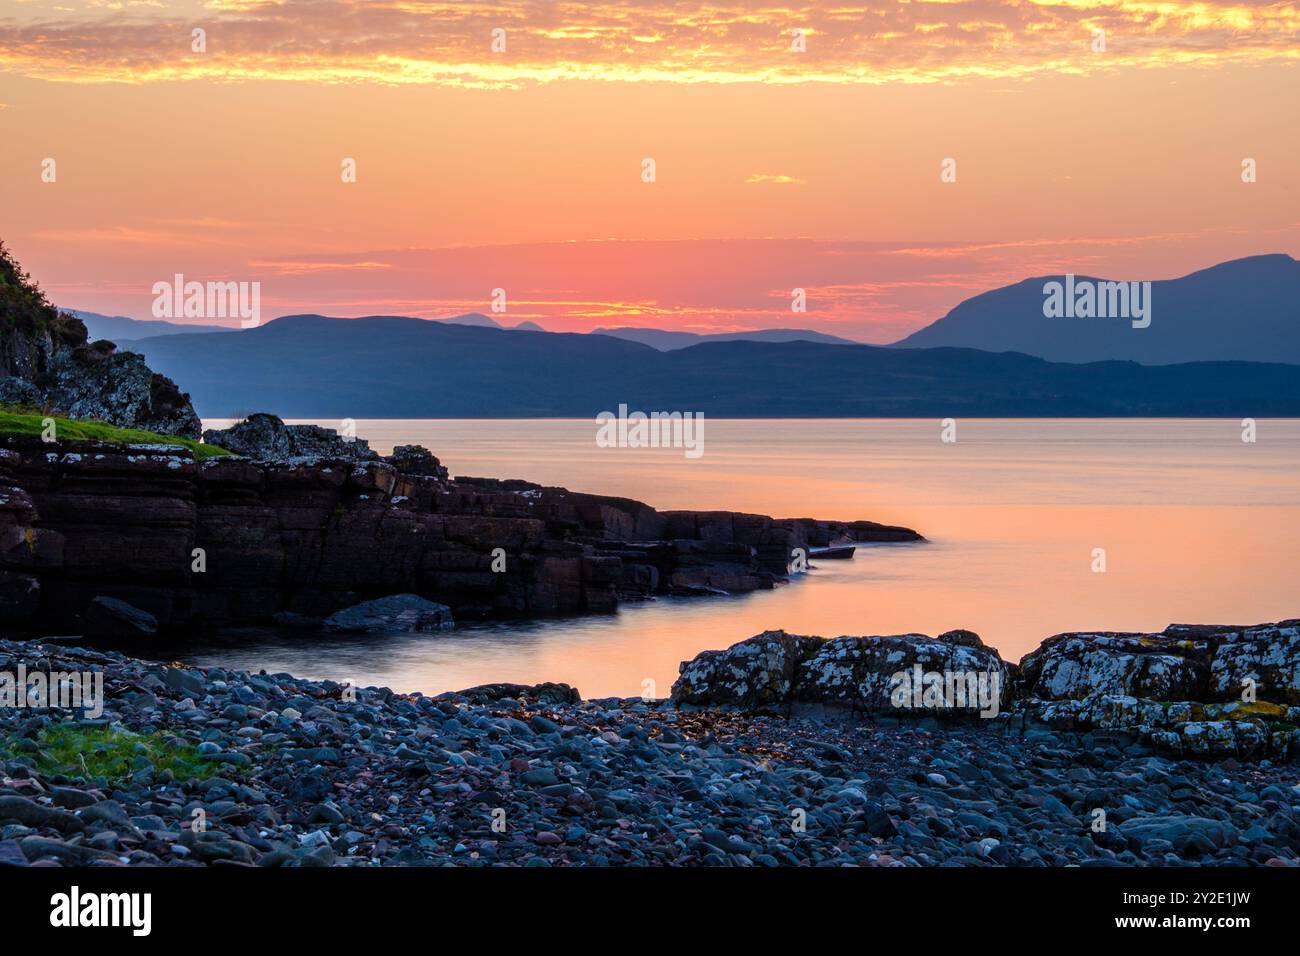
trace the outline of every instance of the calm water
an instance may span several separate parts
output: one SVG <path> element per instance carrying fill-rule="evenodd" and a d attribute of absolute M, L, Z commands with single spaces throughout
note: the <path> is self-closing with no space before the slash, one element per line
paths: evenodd
<path fill-rule="evenodd" d="M 184 651 L 185 660 L 435 693 L 490 681 L 566 681 L 590 696 L 639 695 L 650 679 L 652 693 L 666 695 L 682 660 L 774 627 L 825 636 L 974 629 L 1007 658 L 1017 659 L 1051 634 L 1076 629 L 1159 629 L 1172 622 L 1252 623 L 1300 616 L 1296 569 L 1300 559 L 1300 421 L 1261 420 L 1255 444 L 1242 443 L 1239 422 L 1211 420 L 962 420 L 954 444 L 940 443 L 938 421 L 859 420 L 707 421 L 704 456 L 693 461 L 670 449 L 598 449 L 593 421 L 360 421 L 357 433 L 383 454 L 401 442 L 431 448 L 456 475 L 519 477 L 591 492 L 634 497 L 662 508 L 727 509 L 775 515 L 874 520 L 913 527 L 930 539 L 924 544 L 860 547 L 852 562 L 828 562 L 776 591 L 716 599 L 661 599 L 607 616 L 461 628 L 450 634 L 326 640 L 261 635 Z M 1106 549 L 1106 573 L 1092 572 L 1094 548 Z"/>

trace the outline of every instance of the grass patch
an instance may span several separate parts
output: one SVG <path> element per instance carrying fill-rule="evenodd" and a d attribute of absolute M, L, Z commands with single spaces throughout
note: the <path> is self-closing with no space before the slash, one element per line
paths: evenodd
<path fill-rule="evenodd" d="M 121 728 L 99 726 L 85 727 L 74 724 L 57 724 L 42 729 L 36 739 L 38 749 L 34 756 L 37 770 L 46 775 L 60 774 L 68 778 L 125 780 L 143 766 L 151 767 L 156 774 L 169 769 L 178 781 L 205 779 L 216 773 L 221 764 L 202 759 L 194 745 L 168 743 L 169 734 L 159 731 L 144 736 Z"/>
<path fill-rule="evenodd" d="M 99 421 L 74 420 L 14 406 L 0 406 L 0 435 L 7 434 L 27 436 L 41 436 L 45 429 L 44 418 L 53 418 L 56 438 L 60 440 L 92 440 L 115 444 L 167 444 L 185 446 L 200 459 L 228 456 L 230 452 L 225 449 L 184 437 L 158 434 L 144 430 L 118 427 Z"/>

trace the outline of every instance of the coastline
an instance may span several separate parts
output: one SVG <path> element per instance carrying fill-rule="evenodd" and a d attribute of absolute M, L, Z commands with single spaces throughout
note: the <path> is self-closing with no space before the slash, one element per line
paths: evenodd
<path fill-rule="evenodd" d="M 327 429 L 284 425 L 272 416 L 253 416 L 258 420 L 218 434 L 239 454 L 200 459 L 184 446 L 41 440 L 38 436 L 0 435 L 0 620 L 12 633 L 85 635 L 92 604 L 101 598 L 130 605 L 102 627 L 117 636 L 144 637 L 159 631 L 279 624 L 309 633 L 336 612 L 376 599 L 405 594 L 447 605 L 455 619 L 525 619 L 576 613 L 607 613 L 624 603 L 663 594 L 694 596 L 771 589 L 788 575 L 798 553 L 835 542 L 924 541 L 909 528 L 864 521 L 825 521 L 723 511 L 662 511 L 630 498 L 594 495 L 513 479 L 450 477 L 437 458 L 419 446 L 402 446 L 385 459 Z M 228 440 L 253 435 L 245 449 Z"/>

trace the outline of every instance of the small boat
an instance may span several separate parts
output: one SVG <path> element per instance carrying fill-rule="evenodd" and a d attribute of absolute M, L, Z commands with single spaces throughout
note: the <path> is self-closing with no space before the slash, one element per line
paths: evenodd
<path fill-rule="evenodd" d="M 853 558 L 855 551 L 855 545 L 833 545 L 826 547 L 814 547 L 809 549 L 809 557 L 833 560 L 847 560 Z"/>

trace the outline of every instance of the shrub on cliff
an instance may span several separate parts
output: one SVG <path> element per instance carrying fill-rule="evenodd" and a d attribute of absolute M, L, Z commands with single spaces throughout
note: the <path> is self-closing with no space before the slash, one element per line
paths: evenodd
<path fill-rule="evenodd" d="M 0 241 L 0 399 L 59 409 L 74 419 L 97 419 L 117 426 L 197 439 L 202 427 L 189 399 L 171 380 L 150 370 L 140 355 L 131 352 L 117 353 L 114 344 L 104 341 L 90 343 L 83 321 L 58 311 Z"/>
<path fill-rule="evenodd" d="M 31 381 L 48 373 L 51 360 L 57 351 L 85 344 L 87 333 L 82 320 L 60 313 L 50 304 L 42 290 L 21 268 L 5 245 L 0 240 L 0 375 L 11 376 Z"/>

